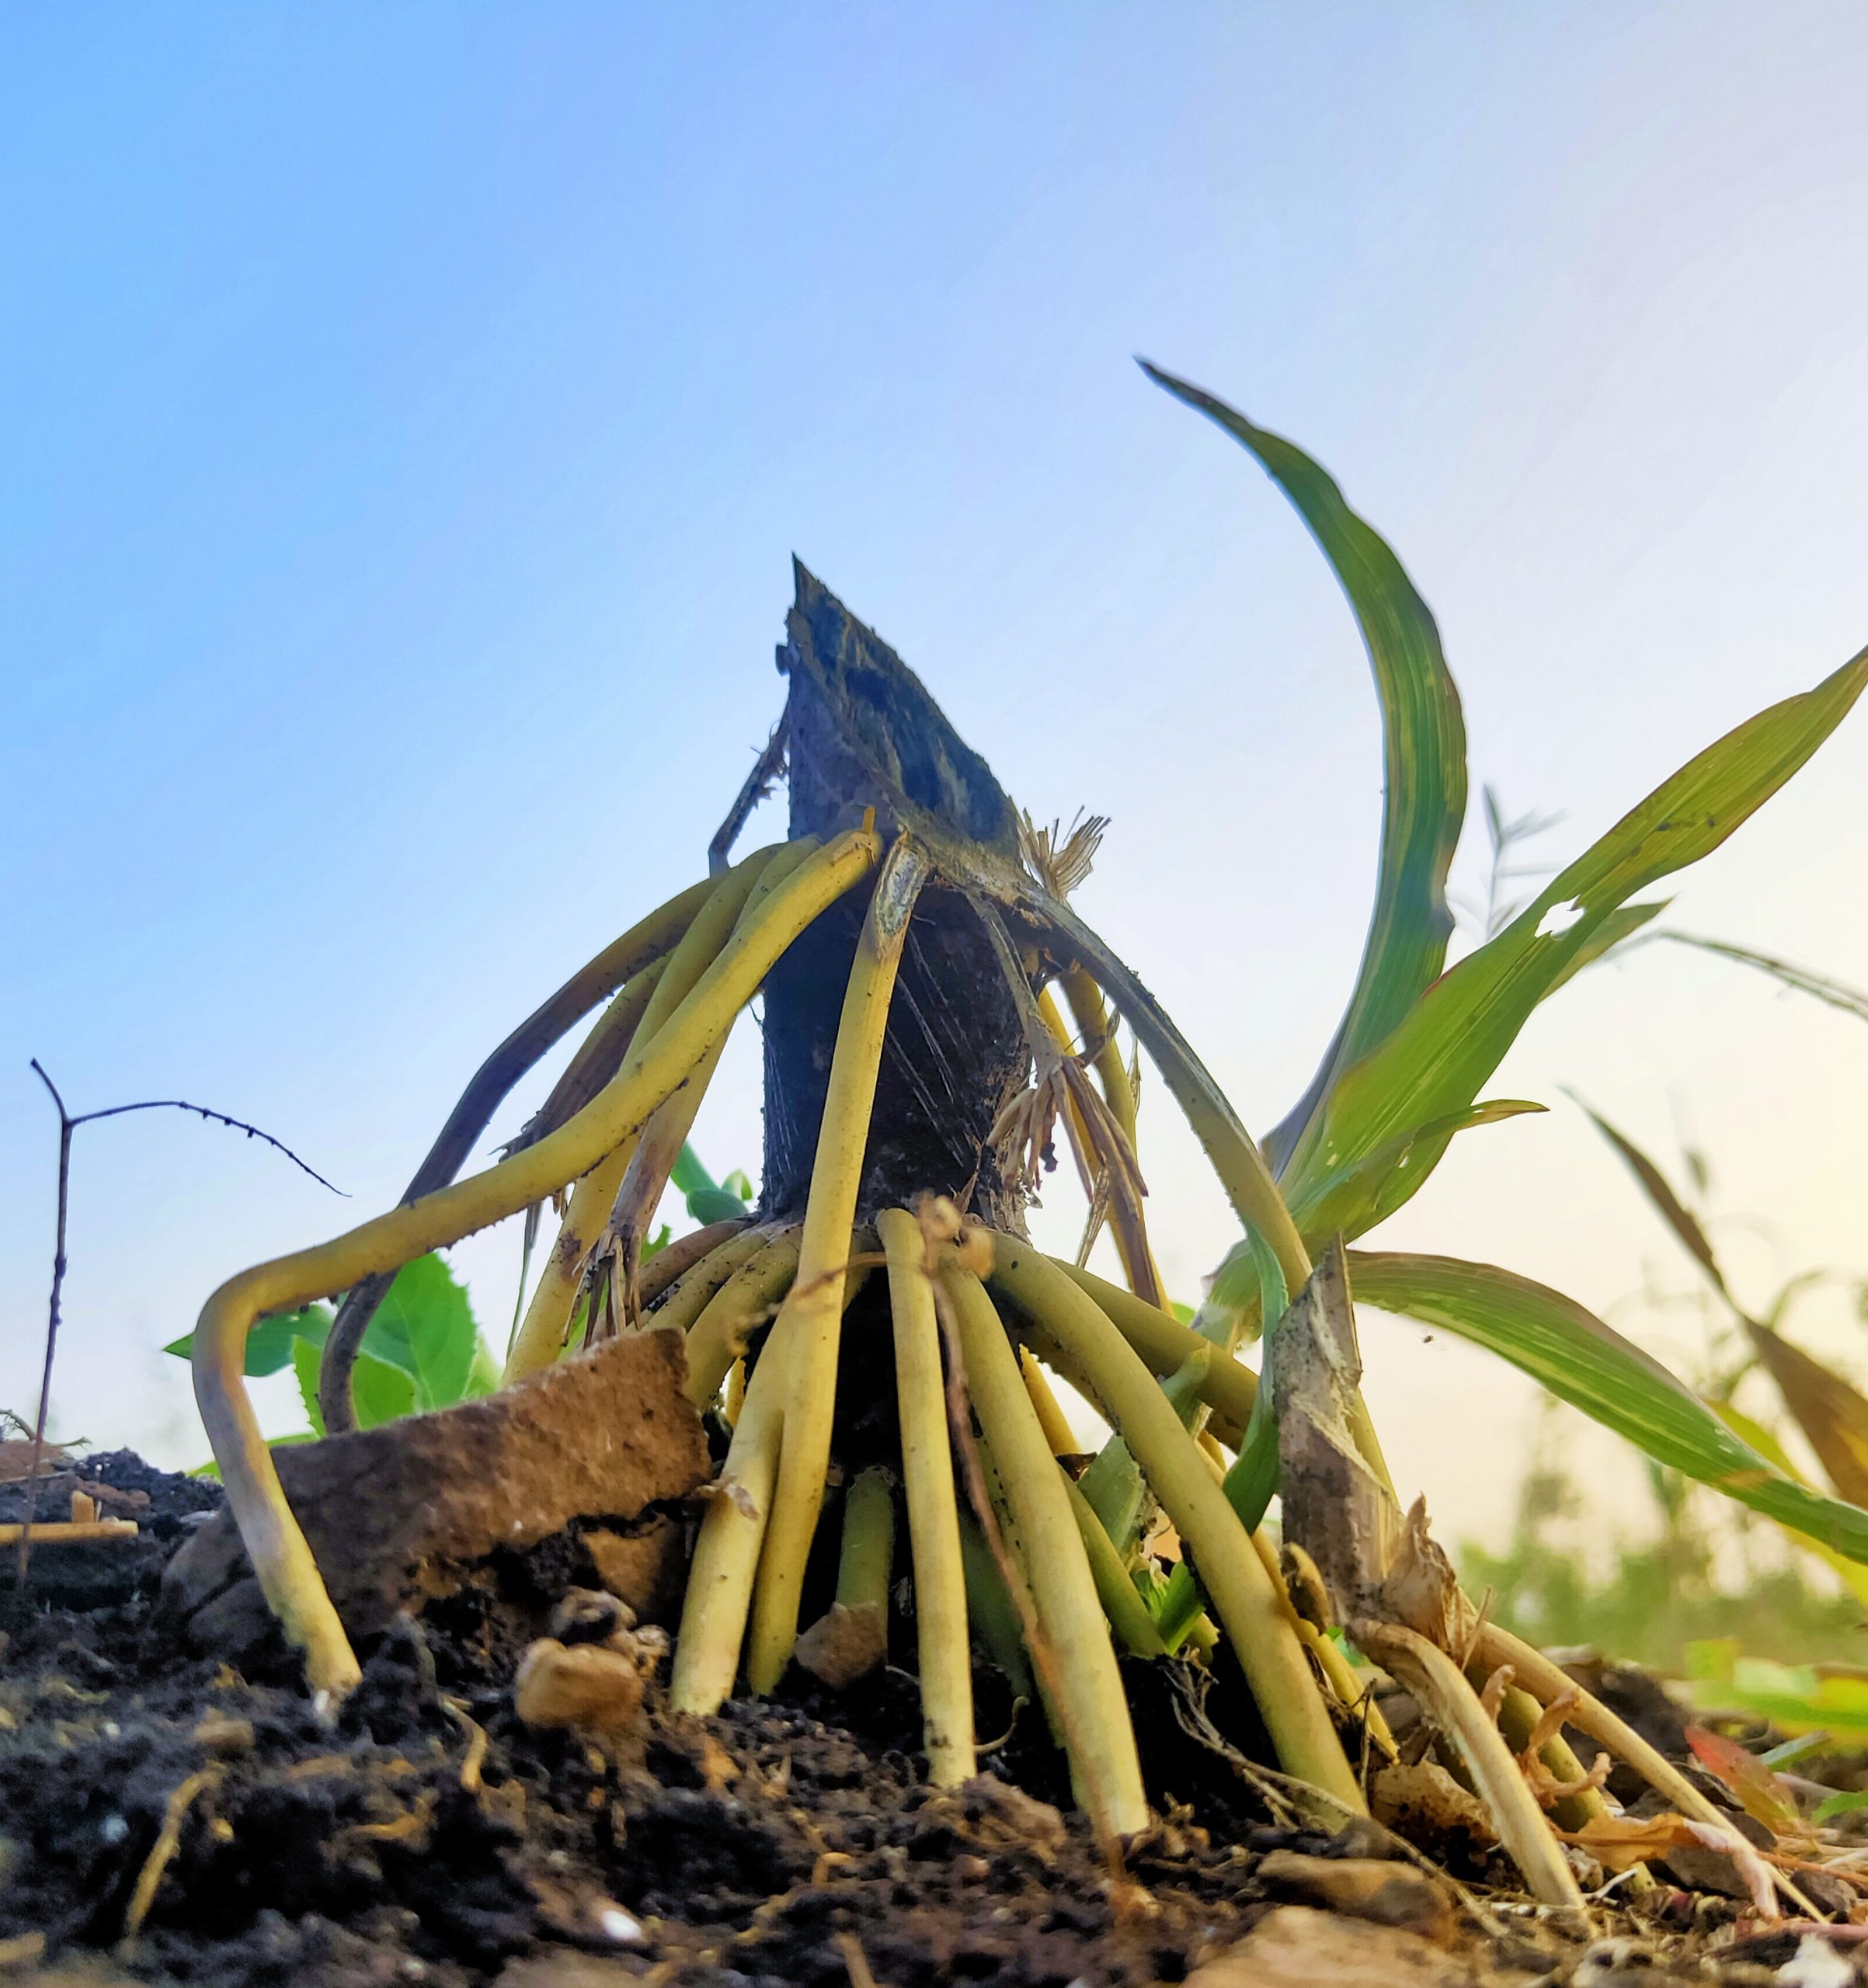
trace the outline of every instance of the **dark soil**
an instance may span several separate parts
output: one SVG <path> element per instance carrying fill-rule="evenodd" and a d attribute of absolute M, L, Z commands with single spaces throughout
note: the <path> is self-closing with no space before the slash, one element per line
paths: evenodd
<path fill-rule="evenodd" d="M 1237 1767 L 1204 1745 L 1159 1665 L 1134 1679 L 1151 1797 L 1167 1821 L 1129 1845 L 1121 1880 L 1083 1826 L 1039 1798 L 1066 1799 L 1039 1722 L 1027 1718 L 968 1788 L 941 1795 L 920 1781 L 913 1680 L 892 1669 L 853 1691 L 736 1705 L 706 1722 L 652 1716 L 630 1742 L 607 1749 L 520 1725 L 510 1701 L 517 1649 L 555 1594 L 590 1575 L 572 1538 L 489 1564 L 471 1588 L 376 1639 L 335 1729 L 315 1720 L 284 1648 L 243 1673 L 182 1650 L 161 1627 L 154 1602 L 165 1558 L 219 1496 L 214 1485 L 162 1475 L 124 1452 L 85 1458 L 73 1472 L 143 1524 L 137 1541 L 35 1550 L 30 1610 L 14 1604 L 0 1673 L 0 1965 L 51 1969 L 102 1951 L 115 1978 L 211 1983 L 590 1983 L 927 1984 L 972 1980 L 1048 1986 L 1172 1982 L 1248 1931 L 1278 1896 L 1258 1870 L 1275 1848 L 1332 1856 L 1372 1847 L 1278 1827 Z M 1584 1949 L 1530 1914 L 1508 1912 L 1445 1956 L 1448 1981 L 1567 1979 Z M 1655 1955 L 1685 1931 L 1731 1941 L 1737 1905 L 1662 1887 L 1639 1924 L 1605 1914 L 1593 1931 L 1630 1934 Z M 162 1872 L 139 1934 L 125 1938 L 139 1881 L 155 1858 Z M 982 1729 L 1005 1709 L 1003 1690 L 982 1675 Z M 1726 1979 L 1770 1978 L 1734 1946 Z M 68 1503 L 69 1484 L 42 1493 L 42 1514 Z M 0 1517 L 17 1513 L 18 1487 L 3 1488 Z"/>

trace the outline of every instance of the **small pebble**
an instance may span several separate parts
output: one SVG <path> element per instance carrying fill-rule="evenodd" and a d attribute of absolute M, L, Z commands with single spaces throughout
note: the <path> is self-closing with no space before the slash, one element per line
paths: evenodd
<path fill-rule="evenodd" d="M 618 1945 L 640 1945 L 643 1937 L 642 1925 L 631 1915 L 617 1906 L 609 1906 L 601 1910 L 598 1916 L 600 1927 L 607 1938 Z"/>

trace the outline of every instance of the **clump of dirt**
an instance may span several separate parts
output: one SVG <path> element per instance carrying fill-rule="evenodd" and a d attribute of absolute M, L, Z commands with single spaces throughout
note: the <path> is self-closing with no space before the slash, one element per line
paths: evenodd
<path fill-rule="evenodd" d="M 122 1978 L 207 1983 L 600 1984 L 625 1982 L 917 1987 L 977 1979 L 1041 1988 L 1181 1980 L 1211 1960 L 1208 1982 L 1247 1979 L 1224 1952 L 1258 1927 L 1256 1979 L 1314 1949 L 1319 1900 L 1351 1914 L 1386 1987 L 1437 1966 L 1445 1981 L 1585 1979 L 1586 1938 L 1613 1933 L 1654 1958 L 1733 1936 L 1740 1906 L 1661 1887 L 1635 1919 L 1605 1907 L 1591 1928 L 1557 1928 L 1528 1908 L 1473 1907 L 1378 1829 L 1331 1837 L 1275 1819 L 1260 1785 L 1204 1740 L 1200 1694 L 1178 1692 L 1159 1664 L 1132 1680 L 1158 1824 L 1114 1868 L 1068 1803 L 1038 1719 L 1011 1720 L 1000 1686 L 981 1673 L 982 1723 L 1004 1711 L 1012 1733 L 978 1781 L 944 1794 L 919 1778 L 919 1705 L 911 1677 L 889 1669 L 836 1694 L 813 1686 L 697 1722 L 651 1713 L 634 1735 L 605 1745 L 520 1724 L 511 1703 L 517 1655 L 569 1587 L 600 1584 L 597 1552 L 576 1529 L 481 1564 L 467 1584 L 366 1645 L 364 1680 L 332 1729 L 315 1719 L 282 1643 L 235 1670 L 182 1645 L 155 1607 L 164 1564 L 220 1501 L 213 1484 L 158 1473 L 122 1451 L 71 1465 L 68 1472 L 140 1521 L 137 1539 L 35 1550 L 30 1609 L 15 1608 L 0 1669 L 0 1965 L 47 1965 L 102 1952 Z M 1334 1881 L 1314 1860 L 1355 1860 Z"/>

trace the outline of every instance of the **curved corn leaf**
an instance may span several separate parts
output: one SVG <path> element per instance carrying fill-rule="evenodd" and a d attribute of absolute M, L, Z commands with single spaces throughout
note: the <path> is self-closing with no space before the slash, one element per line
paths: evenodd
<path fill-rule="evenodd" d="M 1546 1106 L 1528 1100 L 1492 1100 L 1432 1121 L 1388 1143 L 1357 1166 L 1320 1183 L 1312 1198 L 1292 1201 L 1292 1214 L 1308 1244 L 1318 1244 L 1338 1234 L 1351 1239 L 1376 1225 L 1411 1194 L 1418 1177 L 1432 1170 L 1454 1135 L 1461 1131 L 1547 1110 Z"/>
<path fill-rule="evenodd" d="M 1868 1512 L 1819 1495 L 1793 1480 L 1737 1436 L 1669 1371 L 1571 1298 L 1498 1267 L 1445 1257 L 1358 1252 L 1349 1256 L 1352 1285 L 1358 1301 L 1430 1323 L 1498 1354 L 1558 1396 L 1628 1440 L 1650 1456 L 1854 1559 L 1868 1562 Z"/>
<path fill-rule="evenodd" d="M 1453 925 L 1445 885 L 1467 806 L 1466 741 L 1461 707 L 1432 615 L 1387 544 L 1348 506 L 1338 485 L 1317 464 L 1288 440 L 1261 429 L 1223 402 L 1143 361 L 1144 372 L 1160 387 L 1209 418 L 1251 451 L 1294 505 L 1332 566 L 1355 613 L 1369 656 L 1383 716 L 1385 801 L 1376 897 L 1358 978 L 1338 1030 L 1306 1094 L 1264 1142 L 1275 1167 L 1296 1159 L 1313 1135 L 1320 1107 L 1339 1075 L 1386 1037 L 1442 970 Z"/>
<path fill-rule="evenodd" d="M 1562 872 L 1500 933 L 1449 970 L 1425 992 L 1388 1037 L 1342 1076 L 1325 1106 L 1322 1134 L 1286 1187 L 1292 1199 L 1305 1199 L 1318 1191 L 1314 1179 L 1351 1169 L 1389 1142 L 1470 1105 L 1538 1003 L 1599 933 L 1605 919 L 1637 892 L 1711 852 L 1800 769 L 1853 705 L 1868 679 L 1867 649 L 1811 690 L 1783 700 L 1734 728 L 1668 779 Z"/>

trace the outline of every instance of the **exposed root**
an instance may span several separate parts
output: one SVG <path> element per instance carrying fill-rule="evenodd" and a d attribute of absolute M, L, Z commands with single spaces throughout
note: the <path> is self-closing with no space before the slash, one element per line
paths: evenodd
<path fill-rule="evenodd" d="M 200 1769 L 179 1784 L 169 1795 L 158 1834 L 137 1876 L 125 1914 L 123 1938 L 131 1939 L 140 1930 L 153 1906 L 163 1876 L 179 1847 L 181 1833 L 191 1806 L 203 1793 L 216 1787 L 224 1776 L 224 1767 L 215 1762 Z"/>

